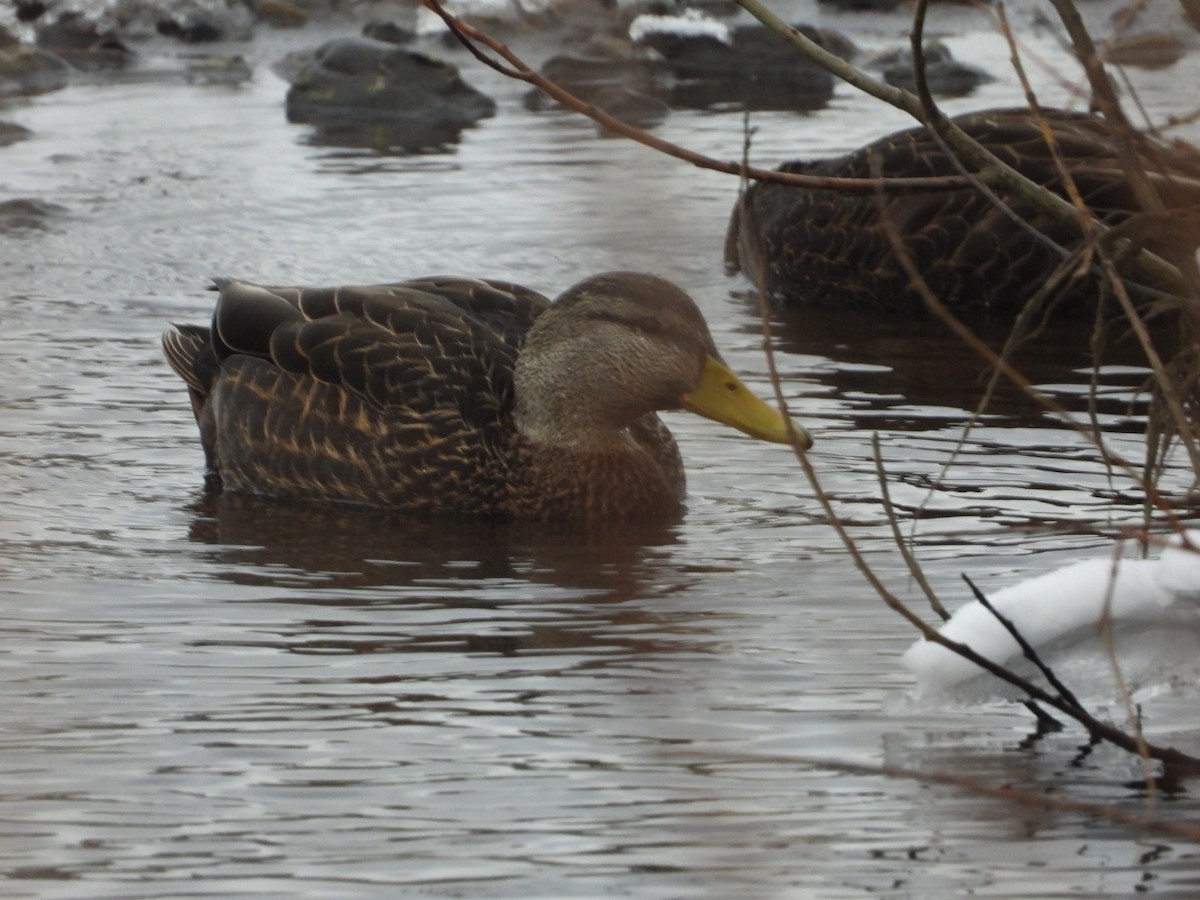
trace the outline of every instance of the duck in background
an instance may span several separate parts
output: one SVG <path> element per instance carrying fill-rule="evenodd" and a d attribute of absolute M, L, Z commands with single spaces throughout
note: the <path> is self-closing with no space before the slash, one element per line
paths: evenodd
<path fill-rule="evenodd" d="M 1064 257 L 1034 235 L 1033 229 L 1068 250 L 1081 244 L 1075 231 L 1034 211 L 1028 203 L 1014 198 L 1010 207 L 1030 228 L 1017 223 L 971 186 L 947 190 L 851 193 L 759 182 L 750 186 L 734 208 L 726 239 L 726 268 L 732 274 L 741 271 L 765 294 L 782 305 L 816 304 L 910 314 L 925 308 L 894 252 L 887 230 L 892 227 L 933 293 L 950 308 L 1015 315 L 1062 262 Z M 1103 222 L 1116 226 L 1140 211 L 1108 125 L 1098 116 L 1050 109 L 1042 110 L 1065 164 L 1086 203 Z M 843 178 L 958 176 L 960 170 L 928 128 L 918 127 L 892 134 L 841 157 L 783 164 L 781 172 Z M 977 111 L 952 119 L 968 135 L 1031 180 L 1065 196 L 1060 169 L 1032 112 L 1022 108 Z M 1137 158 L 1169 211 L 1200 206 L 1200 152 L 1182 143 L 1169 144 L 1139 134 L 1134 140 Z M 1139 230 L 1146 247 L 1171 260 L 1190 258 L 1200 240 L 1200 225 L 1194 212 L 1174 226 Z M 1098 289 L 1094 278 L 1076 278 L 1065 284 L 1060 299 L 1068 305 L 1090 309 Z"/>

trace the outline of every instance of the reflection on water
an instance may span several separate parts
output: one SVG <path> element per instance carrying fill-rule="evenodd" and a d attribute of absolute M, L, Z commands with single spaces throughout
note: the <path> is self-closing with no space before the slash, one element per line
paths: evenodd
<path fill-rule="evenodd" d="M 997 379 L 989 395 L 984 391 L 992 381 L 990 365 L 977 352 L 953 338 L 947 325 L 932 318 L 903 323 L 821 309 L 790 309 L 776 313 L 773 329 L 784 352 L 828 356 L 814 373 L 856 409 L 855 420 L 862 427 L 926 429 L 939 409 L 947 421 L 961 421 L 964 413 L 980 412 L 984 422 L 1001 418 L 1010 424 L 1036 427 L 1057 424 L 1045 408 L 1006 378 Z M 1095 358 L 1090 347 L 1094 323 L 1085 317 L 1052 321 L 1008 354 L 1008 360 L 1036 387 L 1069 412 L 1085 415 L 1094 410 L 1106 429 L 1141 431 L 1147 400 L 1144 390 L 1151 372 L 1132 336 L 1117 333 L 1101 349 L 1101 370 L 1093 387 Z M 994 352 L 1002 353 L 1011 331 L 1011 322 L 978 320 L 967 323 Z"/>
<path fill-rule="evenodd" d="M 79 85 L 2 111 L 35 135 L 3 149 L 4 191 L 64 207 L 47 228 L 10 231 L 0 245 L 5 333 L 0 345 L 0 861 L 7 896 L 545 896 L 729 897 L 1195 896 L 1196 856 L 1191 846 L 1078 814 L 1014 807 L 951 789 L 838 768 L 841 761 L 946 772 L 1195 821 L 1200 813 L 1188 780 L 1149 801 L 1136 763 L 1072 732 L 1034 737 L 1027 712 L 985 692 L 913 702 L 898 658 L 913 634 L 864 588 L 786 448 L 759 445 L 692 416 L 667 415 L 689 467 L 688 515 L 670 529 L 575 535 L 504 523 L 406 518 L 353 508 L 273 504 L 204 493 L 194 421 L 156 343 L 168 321 L 200 321 L 209 310 L 208 276 L 228 273 L 267 282 L 383 281 L 447 271 L 514 279 L 553 295 L 588 271 L 650 269 L 690 287 L 727 359 L 761 394 L 770 395 L 753 308 L 721 274 L 720 243 L 737 186 L 618 141 L 596 141 L 591 125 L 523 109 L 520 86 L 488 85 L 501 110 L 448 152 L 421 158 L 316 146 L 283 116 L 284 85 L 256 64 L 254 78 L 235 88 L 136 81 Z M 1099 534 L 1140 520 L 1140 501 L 1125 477 L 1105 469 L 1091 444 L 1004 387 L 963 444 L 963 426 L 980 399 L 982 367 L 933 326 L 816 314 L 773 322 L 786 398 L 818 437 L 811 457 L 824 485 L 883 579 L 905 598 L 917 594 L 893 549 L 870 444 L 878 431 L 892 499 L 934 584 L 952 605 L 966 599 L 961 573 L 994 588 L 1106 546 Z M 856 96 L 839 94 L 817 115 L 762 114 L 753 149 L 763 162 L 839 151 L 892 125 Z M 1165 677 L 1139 687 L 1140 711 L 1157 739 L 1186 746 L 1199 732 L 1194 679 Z M 1099 421 L 1114 449 L 1137 459 L 1139 361 L 1116 356 L 1103 374 Z M 1086 411 L 1089 373 L 1071 341 L 1057 339 L 1021 360 L 1035 382 L 1076 412 Z M 741 117 L 678 111 L 658 133 L 724 159 L 741 154 Z M 1100 681 L 1083 678 L 1084 701 L 1117 720 L 1125 715 Z M 971 59 L 1003 61 L 1004 41 L 978 32 Z M 1171 74 L 1148 97 L 1159 109 L 1191 69 Z M 981 87 L 982 103 L 1011 99 L 1012 84 Z M 1053 59 L 1054 42 L 1028 37 Z"/>
<path fill-rule="evenodd" d="M 381 154 L 400 154 L 445 152 L 459 140 L 464 128 L 453 123 L 420 121 L 359 121 L 351 119 L 333 119 L 313 120 L 295 116 L 292 121 L 312 126 L 305 142 L 312 146 L 369 150 Z"/>
<path fill-rule="evenodd" d="M 204 496 L 195 506 L 190 539 L 212 547 L 214 570 L 234 584 L 282 589 L 272 602 L 327 608 L 311 636 L 303 637 L 292 624 L 284 638 L 289 652 L 488 652 L 525 655 L 596 651 L 664 652 L 670 642 L 654 633 L 660 621 L 620 605 L 661 590 L 653 563 L 666 557 L 677 538 L 669 528 L 633 526 L 588 538 L 535 525 L 453 517 L 412 518 L 369 509 L 334 505 L 267 503 L 233 495 Z M 420 612 L 425 628 L 418 633 L 405 629 L 386 638 L 358 633 L 361 620 L 332 618 L 333 614 L 374 607 Z M 685 589 L 689 577 L 675 578 L 670 590 Z M 433 623 L 434 610 L 445 613 L 440 628 Z"/>

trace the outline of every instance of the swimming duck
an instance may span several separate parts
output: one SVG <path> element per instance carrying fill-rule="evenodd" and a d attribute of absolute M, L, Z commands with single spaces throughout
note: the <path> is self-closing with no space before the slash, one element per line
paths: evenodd
<path fill-rule="evenodd" d="M 678 446 L 655 411 L 685 408 L 765 441 L 812 443 L 805 430 L 753 395 L 722 362 L 700 311 L 684 290 L 660 278 L 630 271 L 586 277 L 553 302 L 530 289 L 500 281 L 444 276 L 382 285 L 327 288 L 259 286 L 232 279 L 215 279 L 219 293 L 211 327 L 179 325 L 162 336 L 165 358 L 187 385 L 211 477 L 226 490 L 262 495 L 345 501 L 416 512 L 450 512 L 547 521 L 669 519 L 680 512 L 685 482 Z"/>
<path fill-rule="evenodd" d="M 891 248 L 885 223 L 891 223 L 934 294 L 949 307 L 1015 314 L 1047 279 L 1063 259 L 972 188 L 926 192 L 854 193 L 813 190 L 761 182 L 751 186 L 734 210 L 726 240 L 726 270 L 743 272 L 770 297 L 785 304 L 817 304 L 906 312 L 923 309 L 923 303 Z M 1118 224 L 1140 210 L 1107 124 L 1097 116 L 1054 110 L 1043 110 L 1065 162 L 1089 207 L 1106 223 Z M 927 128 L 919 127 L 891 134 L 842 157 L 784 164 L 779 171 L 812 175 L 867 178 L 877 175 L 910 177 L 956 175 L 958 170 Z M 1037 123 L 1028 109 L 996 109 L 965 114 L 952 120 L 971 137 L 1033 181 L 1063 194 L 1062 178 Z M 1168 210 L 1200 205 L 1200 156 L 1194 149 L 1138 136 L 1135 150 Z M 1194 215 L 1177 227 L 1145 229 L 1140 235 L 1156 253 L 1190 255 L 1200 238 Z M 1071 249 L 1081 242 L 1072 230 L 1035 213 L 1025 202 L 1012 201 L 1012 208 L 1028 223 L 1060 245 Z M 1082 302 L 1096 295 L 1096 281 L 1077 278 L 1061 296 L 1067 304 L 1087 309 Z"/>

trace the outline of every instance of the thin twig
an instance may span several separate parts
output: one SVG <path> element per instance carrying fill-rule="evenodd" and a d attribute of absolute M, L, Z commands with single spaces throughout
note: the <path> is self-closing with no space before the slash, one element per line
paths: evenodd
<path fill-rule="evenodd" d="M 923 570 L 900 530 L 899 523 L 894 507 L 891 501 L 886 472 L 883 463 L 879 436 L 877 432 L 872 435 L 872 447 L 881 501 L 892 532 L 894 542 L 902 557 L 911 575 L 926 596 L 934 613 L 944 621 L 950 619 L 950 614 L 938 597 L 926 578 Z"/>
<path fill-rule="evenodd" d="M 1081 712 L 1087 712 L 1075 695 L 1042 659 L 1033 647 L 1010 619 L 998 611 L 980 588 L 964 573 L 962 577 L 971 590 L 976 599 L 1001 625 L 1017 642 L 1023 654 L 1040 671 L 1047 681 L 1071 707 Z"/>

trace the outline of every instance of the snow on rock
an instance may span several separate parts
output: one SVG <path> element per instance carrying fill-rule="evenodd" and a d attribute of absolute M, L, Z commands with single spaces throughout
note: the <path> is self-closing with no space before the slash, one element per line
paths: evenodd
<path fill-rule="evenodd" d="M 1035 650 L 1080 631 L 1082 639 L 1095 640 L 1096 628 L 1109 604 L 1114 622 L 1153 622 L 1167 617 L 1170 609 L 1180 604 L 1200 604 L 1200 529 L 1172 538 L 1159 559 L 1129 559 L 1112 556 L 1080 562 L 1015 584 L 987 596 L 993 607 L 1010 621 Z M 1021 653 L 1018 644 L 1005 627 L 977 600 L 960 608 L 939 631 L 944 637 L 967 645 L 993 662 L 1004 663 Z M 922 639 L 910 647 L 901 660 L 916 676 L 921 690 L 945 689 L 982 673 L 983 669 L 936 643 Z"/>
<path fill-rule="evenodd" d="M 659 15 L 645 14 L 639 15 L 630 23 L 629 36 L 634 43 L 639 43 L 648 35 L 654 33 L 666 33 L 682 37 L 695 37 L 708 36 L 729 45 L 732 41 L 728 26 L 695 10 L 690 9 L 679 15 Z"/>

